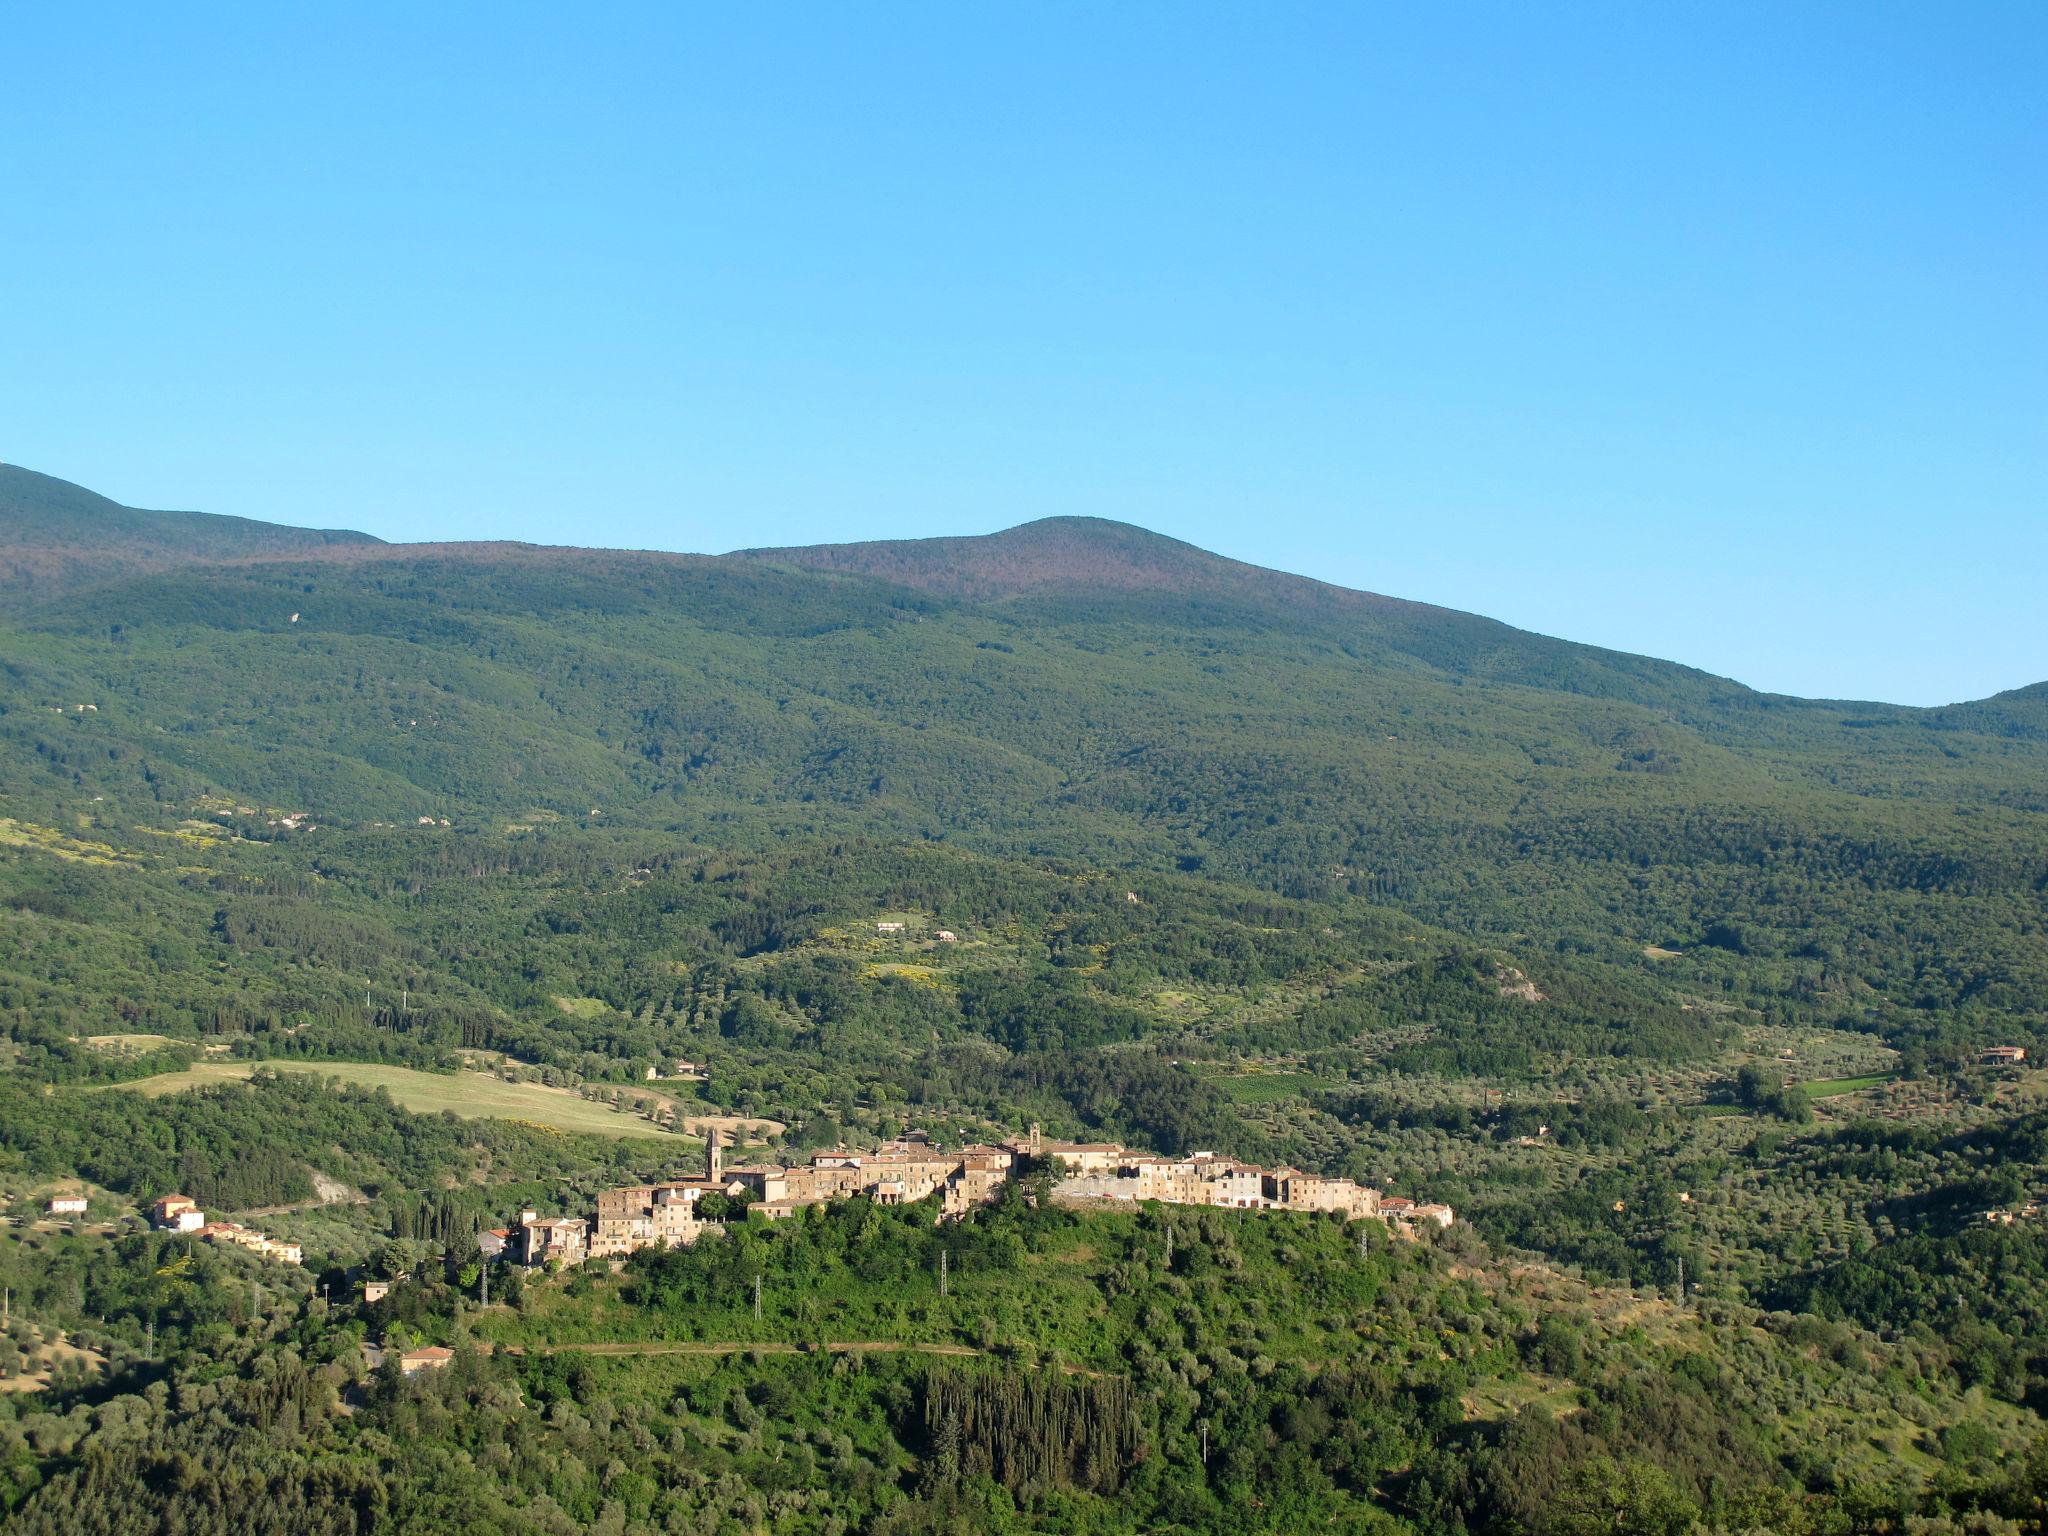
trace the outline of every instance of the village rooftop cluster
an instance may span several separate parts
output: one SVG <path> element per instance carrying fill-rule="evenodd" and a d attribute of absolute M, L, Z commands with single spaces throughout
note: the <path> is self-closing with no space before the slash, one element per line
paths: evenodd
<path fill-rule="evenodd" d="M 1447 1227 L 1456 1219 L 1451 1206 L 1384 1196 L 1369 1186 L 1286 1167 L 1271 1170 L 1207 1151 L 1173 1158 L 1129 1149 L 1117 1143 L 1076 1143 L 1045 1139 L 1035 1125 L 1028 1137 L 951 1151 L 938 1149 L 923 1132 L 911 1132 L 872 1151 L 816 1151 L 807 1165 L 723 1165 L 718 1133 L 709 1138 L 704 1176 L 601 1191 L 594 1217 L 541 1217 L 533 1210 L 521 1212 L 519 1257 L 529 1265 L 623 1256 L 644 1248 L 685 1246 L 720 1227 L 725 1200 L 739 1199 L 755 1215 L 775 1220 L 833 1200 L 862 1197 L 884 1205 L 910 1204 L 939 1196 L 939 1220 L 954 1219 L 992 1201 L 1021 1173 L 1041 1167 L 1059 1176 L 1052 1198 L 1071 1204 L 1156 1202 L 1217 1208 L 1338 1214 L 1346 1219 L 1379 1218 L 1410 1237 L 1421 1222 Z"/>
<path fill-rule="evenodd" d="M 151 1221 L 160 1230 L 188 1234 L 213 1243 L 240 1247 L 264 1257 L 295 1265 L 304 1262 L 301 1244 L 276 1238 L 232 1221 L 208 1221 L 203 1210 L 190 1197 L 174 1193 L 159 1197 L 151 1206 Z"/>

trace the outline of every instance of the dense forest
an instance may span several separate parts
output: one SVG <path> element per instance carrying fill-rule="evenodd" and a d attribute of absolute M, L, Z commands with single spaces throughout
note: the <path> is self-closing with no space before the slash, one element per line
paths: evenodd
<path fill-rule="evenodd" d="M 1782 699 L 1686 669 L 1237 565 L 1124 526 L 1058 518 L 988 539 L 689 557 L 496 546 L 418 547 L 130 509 L 0 466 L 0 1387 L 0 1520 L 21 1531 L 925 1531 L 1919 1532 L 2041 1530 L 2048 1487 L 2048 1081 L 2048 696 L 2039 688 L 1939 711 Z M 1458 1222 L 1412 1243 L 1381 1224 L 1167 1208 L 1077 1215 L 1031 1184 L 963 1222 L 852 1201 L 771 1225 L 734 1207 L 715 1241 L 557 1272 L 488 1261 L 475 1238 L 527 1208 L 581 1215 L 604 1187 L 698 1168 L 707 1123 L 757 1162 L 922 1129 L 948 1147 L 1025 1131 L 1292 1165 L 1454 1204 Z M 303 1268 L 148 1230 L 140 1212 L 171 1189 L 303 1245 Z M 392 1357 L 424 1342 L 452 1347 L 452 1365 L 406 1377 Z"/>

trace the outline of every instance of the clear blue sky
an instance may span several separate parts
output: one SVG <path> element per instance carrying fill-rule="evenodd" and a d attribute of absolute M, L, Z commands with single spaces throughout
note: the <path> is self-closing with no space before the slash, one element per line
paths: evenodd
<path fill-rule="evenodd" d="M 1056 512 L 1124 518 L 1242 558 L 1698 665 L 1779 691 L 1938 703 L 2048 678 L 2048 5 L 1069 4 L 15 7 L 0 56 L 0 456 L 136 502 L 365 529 L 392 539 L 499 537 L 687 549 L 988 530 Z"/>

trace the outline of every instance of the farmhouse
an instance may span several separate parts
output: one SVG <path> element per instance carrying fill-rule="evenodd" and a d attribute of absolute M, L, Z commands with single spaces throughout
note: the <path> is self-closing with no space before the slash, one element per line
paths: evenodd
<path fill-rule="evenodd" d="M 2002 1065 L 2016 1065 L 2024 1063 L 2026 1055 L 2025 1047 L 2006 1045 L 1990 1047 L 1983 1051 L 1980 1058 L 1984 1063 Z"/>
<path fill-rule="evenodd" d="M 88 1199 L 83 1196 L 58 1196 L 50 1199 L 46 1206 L 46 1213 L 50 1215 L 70 1215 L 86 1213 L 89 1207 Z"/>

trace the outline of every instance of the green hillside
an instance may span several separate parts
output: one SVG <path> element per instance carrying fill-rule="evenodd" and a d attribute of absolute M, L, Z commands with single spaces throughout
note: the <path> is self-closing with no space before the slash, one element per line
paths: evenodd
<path fill-rule="evenodd" d="M 1057 518 L 991 537 L 707 556 L 358 540 L 160 514 L 86 558 L 87 492 L 17 473 L 0 527 L 25 576 L 0 614 L 0 1208 L 0 1265 L 18 1320 L 0 1341 L 0 1395 L 0 1516 L 25 1528 L 114 1530 L 159 1497 L 192 1529 L 1030 1530 L 1309 1529 L 1580 1533 L 2020 1529 L 2041 1518 L 2048 1097 L 2032 1071 L 1979 1059 L 1995 1043 L 2048 1052 L 2048 684 L 1938 710 L 1769 697 L 1699 672 L 1249 567 L 1119 524 Z M 856 1202 L 698 1252 L 493 1282 L 485 1313 L 471 1237 L 527 1205 L 580 1213 L 606 1185 L 674 1174 L 697 1149 L 661 1130 L 719 1114 L 766 1158 L 927 1128 L 946 1146 L 1025 1130 L 1285 1163 L 1454 1203 L 1459 1222 L 1411 1247 L 1325 1223 L 1202 1212 L 1083 1216 L 1015 1203 L 954 1229 Z M 306 1245 L 305 1274 L 122 1227 L 173 1184 Z M 456 1367 L 411 1385 L 369 1370 L 360 1344 L 431 1339 L 463 1347 Z M 92 1203 L 80 1228 L 37 1219 L 50 1191 L 79 1187 Z M 369 1272 L 413 1276 L 386 1304 L 341 1303 Z"/>

